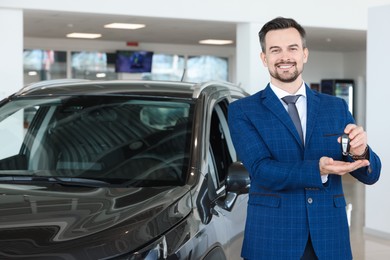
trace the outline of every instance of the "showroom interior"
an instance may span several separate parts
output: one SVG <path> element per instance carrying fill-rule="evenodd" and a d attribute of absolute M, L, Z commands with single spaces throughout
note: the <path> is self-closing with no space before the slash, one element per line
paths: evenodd
<path fill-rule="evenodd" d="M 1 99 L 20 89 L 23 85 L 41 80 L 63 78 L 102 79 L 162 79 L 195 81 L 216 80 L 227 81 L 239 85 L 249 93 L 254 93 L 264 88 L 269 80 L 268 72 L 262 65 L 259 58 L 260 50 L 257 34 L 263 23 L 277 16 L 293 17 L 307 29 L 310 56 L 303 75 L 305 82 L 314 87 L 324 79 L 352 79 L 354 83 L 354 115 L 358 124 L 364 126 L 368 134 L 368 142 L 382 159 L 382 173 L 380 181 L 372 186 L 365 186 L 348 177 L 343 178 L 347 201 L 352 207 L 350 221 L 353 249 L 356 259 L 385 259 L 390 253 L 390 207 L 386 200 L 390 195 L 387 163 L 390 153 L 386 148 L 390 143 L 390 125 L 386 111 L 386 96 L 390 91 L 385 80 L 388 74 L 386 61 L 390 58 L 387 44 L 390 40 L 390 32 L 383 26 L 390 23 L 390 0 L 332 1 L 320 2 L 305 0 L 298 3 L 289 1 L 274 2 L 234 1 L 185 1 L 173 0 L 161 2 L 150 0 L 135 3 L 122 0 L 114 0 L 103 3 L 87 0 L 60 3 L 46 0 L 27 1 L 21 0 L 0 0 L 0 32 L 4 35 L 0 44 L 1 63 L 0 74 L 2 81 L 0 92 Z M 163 63 L 151 73 L 132 73 L 117 70 L 113 56 L 130 51 L 139 51 L 153 53 L 163 61 L 168 58 L 171 62 L 168 67 Z M 103 26 L 112 23 L 131 23 L 146 25 L 138 30 L 110 29 Z M 67 38 L 66 34 L 82 32 L 100 34 L 96 39 Z M 231 40 L 223 45 L 200 44 L 200 40 Z M 46 67 L 35 70 L 34 59 L 47 60 Z"/>

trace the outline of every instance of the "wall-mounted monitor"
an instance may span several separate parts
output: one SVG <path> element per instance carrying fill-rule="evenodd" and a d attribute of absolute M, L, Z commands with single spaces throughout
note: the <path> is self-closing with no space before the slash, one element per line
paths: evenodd
<path fill-rule="evenodd" d="M 135 51 L 121 50 L 116 51 L 116 56 L 115 71 L 118 73 L 136 73 L 151 72 L 153 52 L 147 51 Z"/>

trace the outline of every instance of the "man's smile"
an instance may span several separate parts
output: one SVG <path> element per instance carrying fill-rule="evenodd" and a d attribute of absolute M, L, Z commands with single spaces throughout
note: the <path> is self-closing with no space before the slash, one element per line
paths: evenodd
<path fill-rule="evenodd" d="M 282 64 L 276 64 L 276 67 L 280 69 L 289 69 L 295 66 L 295 63 L 284 63 Z"/>

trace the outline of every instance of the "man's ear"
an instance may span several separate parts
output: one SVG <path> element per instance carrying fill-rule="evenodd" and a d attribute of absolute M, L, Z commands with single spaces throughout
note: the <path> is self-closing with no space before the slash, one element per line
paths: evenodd
<path fill-rule="evenodd" d="M 260 54 L 260 58 L 262 62 L 265 67 L 268 67 L 267 63 L 267 59 L 265 53 L 261 52 Z"/>
<path fill-rule="evenodd" d="M 309 51 L 308 48 L 304 48 L 303 52 L 304 50 L 304 58 L 303 62 L 306 63 L 307 63 L 309 55 Z"/>

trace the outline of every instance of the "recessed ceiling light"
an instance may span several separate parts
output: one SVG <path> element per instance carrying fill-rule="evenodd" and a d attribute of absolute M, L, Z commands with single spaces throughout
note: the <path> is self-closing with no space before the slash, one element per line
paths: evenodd
<path fill-rule="evenodd" d="M 134 30 L 135 29 L 139 29 L 145 27 L 145 25 L 143 24 L 139 24 L 121 23 L 110 23 L 112 24 L 108 24 L 104 25 L 104 28 L 122 29 L 130 29 Z"/>
<path fill-rule="evenodd" d="M 219 45 L 224 45 L 231 44 L 234 42 L 231 40 L 226 40 L 210 39 L 205 39 L 207 40 L 203 40 L 199 41 L 200 44 L 204 44 Z"/>
<path fill-rule="evenodd" d="M 103 35 L 100 34 L 86 33 L 69 33 L 71 34 L 67 34 L 66 37 L 71 38 L 77 38 L 94 39 L 99 38 Z"/>

